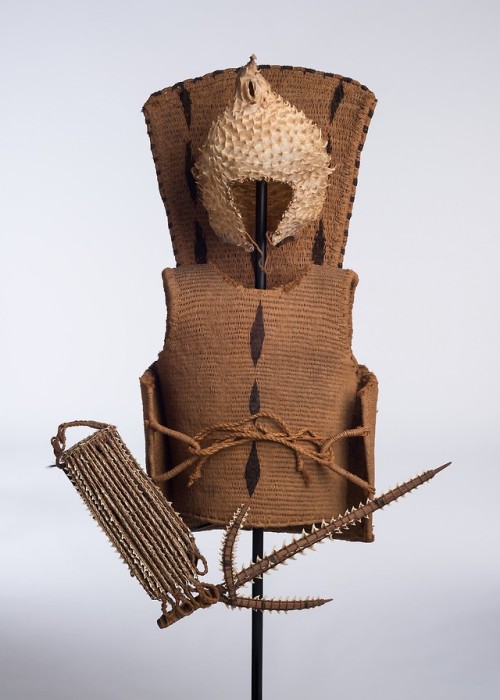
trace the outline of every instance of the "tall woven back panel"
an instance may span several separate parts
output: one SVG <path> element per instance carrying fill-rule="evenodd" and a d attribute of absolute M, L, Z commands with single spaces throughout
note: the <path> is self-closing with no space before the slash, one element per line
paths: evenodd
<path fill-rule="evenodd" d="M 304 229 L 299 237 L 288 239 L 278 246 L 269 250 L 266 268 L 268 288 L 291 281 L 312 263 L 342 266 L 356 186 L 361 153 L 376 100 L 372 92 L 357 82 L 337 75 L 300 68 L 260 65 L 259 69 L 275 91 L 299 109 L 319 127 L 328 144 L 332 168 L 322 217 L 319 222 Z M 146 102 L 144 109 L 162 199 L 166 208 L 176 262 L 180 266 L 192 263 L 214 262 L 237 281 L 249 287 L 255 282 L 251 255 L 243 250 L 220 240 L 212 231 L 196 185 L 192 170 L 211 125 L 234 98 L 238 69 L 228 69 L 183 82 L 155 93 Z"/>

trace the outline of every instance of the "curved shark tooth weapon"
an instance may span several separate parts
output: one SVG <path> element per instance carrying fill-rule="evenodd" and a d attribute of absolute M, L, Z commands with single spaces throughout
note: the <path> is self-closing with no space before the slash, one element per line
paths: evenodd
<path fill-rule="evenodd" d="M 123 560 L 151 598 L 162 602 L 162 615 L 157 622 L 160 628 L 168 627 L 197 610 L 221 601 L 232 607 L 281 612 L 313 608 L 327 603 L 331 599 L 274 600 L 240 597 L 236 591 L 249 582 L 311 548 L 316 544 L 346 529 L 431 479 L 451 463 L 427 471 L 346 513 L 303 533 L 278 549 L 237 572 L 234 560 L 236 539 L 251 506 L 251 498 L 237 510 L 226 530 L 222 550 L 223 584 L 202 583 L 198 578 L 208 572 L 206 560 L 199 551 L 190 530 L 133 458 L 114 426 L 93 421 L 73 421 L 61 424 L 51 442 L 56 456 L 56 466 L 63 470 Z M 73 426 L 93 427 L 97 432 L 66 449 L 66 429 Z"/>
<path fill-rule="evenodd" d="M 232 607 L 281 612 L 319 607 L 332 599 L 273 600 L 239 597 L 236 592 L 238 588 L 294 558 L 298 554 L 302 554 L 327 538 L 331 539 L 362 520 L 370 517 L 372 513 L 387 506 L 431 479 L 452 464 L 448 462 L 440 467 L 426 471 L 386 492 L 363 503 L 342 515 L 332 518 L 329 522 L 323 521 L 320 527 L 313 525 L 308 533 L 304 530 L 301 536 L 295 538 L 278 549 L 245 567 L 236 573 L 234 563 L 234 549 L 237 536 L 250 507 L 251 499 L 237 510 L 226 531 L 222 552 L 222 566 L 224 574 L 224 584 L 220 584 L 216 587 L 221 601 Z M 191 605 L 183 610 L 182 606 L 161 617 L 158 621 L 159 628 L 168 627 L 183 617 L 192 613 L 198 606 Z"/>
<path fill-rule="evenodd" d="M 253 55 L 239 75 L 234 103 L 214 122 L 194 167 L 194 172 L 212 228 L 223 240 L 252 251 L 255 245 L 251 234 L 254 210 L 254 181 L 263 180 L 276 182 L 269 204 L 279 212 L 286 208 L 271 237 L 271 242 L 275 245 L 291 236 L 297 236 L 307 225 L 318 221 L 324 204 L 329 176 L 332 170 L 327 150 L 327 142 L 320 130 L 303 112 L 291 105 L 274 91 L 258 69 L 255 56 Z M 268 216 L 275 218 L 272 209 Z"/>

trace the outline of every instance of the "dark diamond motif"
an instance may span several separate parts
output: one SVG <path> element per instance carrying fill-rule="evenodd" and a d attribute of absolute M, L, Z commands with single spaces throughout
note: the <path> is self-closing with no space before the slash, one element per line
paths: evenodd
<path fill-rule="evenodd" d="M 343 82 L 340 81 L 334 92 L 331 103 L 330 108 L 330 122 L 333 122 L 336 112 L 341 103 L 344 96 Z"/>
<path fill-rule="evenodd" d="M 258 456 L 256 443 L 255 440 L 252 444 L 251 450 L 249 455 L 245 470 L 245 478 L 248 492 L 250 496 L 252 496 L 260 478 L 260 464 Z"/>
<path fill-rule="evenodd" d="M 191 122 L 191 99 L 189 91 L 183 86 L 182 82 L 179 89 L 179 95 L 182 105 L 186 121 L 188 128 L 190 128 Z"/>
<path fill-rule="evenodd" d="M 255 318 L 250 333 L 250 343 L 251 355 L 254 365 L 256 366 L 261 354 L 265 335 L 262 303 L 260 301 L 257 309 Z"/>
<path fill-rule="evenodd" d="M 194 177 L 192 173 L 192 169 L 194 165 L 194 161 L 192 156 L 191 143 L 189 140 L 186 144 L 185 155 L 185 176 L 188 187 L 192 199 L 196 204 L 197 196 L 197 190 L 196 183 Z"/>
<path fill-rule="evenodd" d="M 205 239 L 203 231 L 198 221 L 196 221 L 195 224 L 195 262 L 198 264 L 205 264 L 207 261 L 207 248 Z"/>
<path fill-rule="evenodd" d="M 319 265 L 323 265 L 326 249 L 326 244 L 323 225 L 323 221 L 321 219 L 318 227 L 315 237 L 312 250 L 312 260 L 314 264 Z"/>
<path fill-rule="evenodd" d="M 260 410 L 260 395 L 256 379 L 252 387 L 252 388 L 249 400 L 249 410 L 252 415 L 257 414 Z"/>

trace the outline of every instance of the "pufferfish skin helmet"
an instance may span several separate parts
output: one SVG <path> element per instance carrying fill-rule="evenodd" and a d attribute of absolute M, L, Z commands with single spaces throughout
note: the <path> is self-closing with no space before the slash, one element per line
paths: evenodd
<path fill-rule="evenodd" d="M 296 237 L 300 231 L 320 218 L 325 200 L 329 177 L 332 171 L 326 140 L 317 126 L 302 112 L 277 94 L 259 71 L 253 55 L 238 77 L 234 102 L 213 122 L 206 140 L 199 153 L 193 172 L 214 233 L 224 241 L 250 251 L 254 249 L 252 237 L 255 200 L 255 181 L 266 180 L 272 188 L 271 206 L 268 216 L 271 243 L 275 245 L 290 237 Z"/>

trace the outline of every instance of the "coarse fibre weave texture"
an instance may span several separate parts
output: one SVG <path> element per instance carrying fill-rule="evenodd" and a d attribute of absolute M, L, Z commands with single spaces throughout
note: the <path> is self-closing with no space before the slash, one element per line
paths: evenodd
<path fill-rule="evenodd" d="M 147 446 L 147 467 L 154 479 L 166 479 L 166 493 L 191 528 L 226 524 L 238 506 L 252 494 L 252 504 L 245 526 L 293 531 L 330 517 L 367 497 L 373 490 L 373 447 L 377 385 L 374 375 L 355 361 L 351 349 L 351 311 L 357 276 L 353 271 L 312 264 L 295 282 L 267 290 L 248 289 L 235 282 L 212 264 L 184 266 L 163 272 L 168 311 L 166 343 L 155 366 L 142 377 Z M 367 520 L 345 534 L 350 539 L 371 540 L 371 523 Z M 171 435 L 166 442 L 157 425 L 163 425 L 195 440 L 190 444 Z"/>
<path fill-rule="evenodd" d="M 192 533 L 157 487 L 138 465 L 121 438 L 114 426 L 90 421 L 74 421 L 59 425 L 57 436 L 51 440 L 57 460 L 56 464 L 65 472 L 94 517 L 129 568 L 131 573 L 140 583 L 151 598 L 162 602 L 163 613 L 181 606 L 189 606 L 202 601 L 213 603 L 211 587 L 201 584 L 197 575 L 207 573 L 206 561 L 197 549 Z M 87 426 L 98 430 L 66 450 L 66 429 L 73 426 Z"/>
<path fill-rule="evenodd" d="M 375 96 L 364 86 L 349 78 L 302 68 L 260 65 L 259 70 L 275 92 L 299 110 L 319 128 L 324 139 L 332 170 L 329 177 L 325 203 L 318 223 L 306 226 L 297 238 L 288 238 L 279 246 L 269 248 L 266 267 L 268 287 L 278 286 L 293 280 L 313 262 L 319 264 L 342 265 L 356 186 L 361 153 L 376 102 Z M 253 285 L 254 275 L 251 256 L 241 248 L 223 242 L 213 232 L 192 171 L 212 125 L 234 100 L 238 69 L 226 69 L 192 80 L 187 80 L 153 94 L 145 104 L 144 111 L 159 183 L 160 193 L 166 208 L 176 261 L 179 266 L 195 263 L 214 262 L 235 280 L 248 287 Z M 280 213 L 272 202 L 281 202 L 285 192 L 282 184 L 271 182 L 269 190 L 270 211 L 269 215 L 270 231 L 278 223 Z"/>

